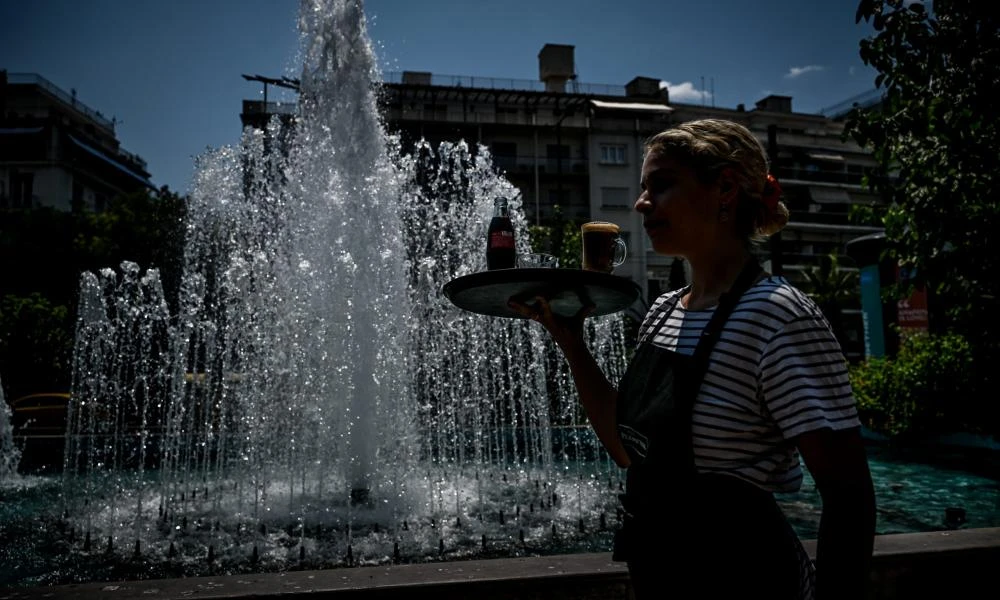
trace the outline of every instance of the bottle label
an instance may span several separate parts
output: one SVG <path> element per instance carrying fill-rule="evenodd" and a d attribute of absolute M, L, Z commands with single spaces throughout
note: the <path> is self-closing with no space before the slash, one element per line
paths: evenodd
<path fill-rule="evenodd" d="M 489 246 L 491 249 L 506 248 L 514 248 L 514 237 L 513 232 L 507 231 L 497 231 L 490 234 L 490 242 Z"/>

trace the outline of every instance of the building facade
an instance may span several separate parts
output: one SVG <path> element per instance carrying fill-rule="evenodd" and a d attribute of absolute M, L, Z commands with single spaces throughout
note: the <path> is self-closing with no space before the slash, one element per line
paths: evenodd
<path fill-rule="evenodd" d="M 767 268 L 801 285 L 808 269 L 817 266 L 829 254 L 839 255 L 842 269 L 856 270 L 845 254 L 845 242 L 880 229 L 851 224 L 848 216 L 852 204 L 879 202 L 861 183 L 866 172 L 876 164 L 869 152 L 842 138 L 843 122 L 838 117 L 794 112 L 791 97 L 771 95 L 755 103 L 753 107 L 719 108 L 712 106 L 671 102 L 659 79 L 639 76 L 622 86 L 588 84 L 577 82 L 573 46 L 546 44 L 539 54 L 539 81 L 462 76 L 445 76 L 424 72 L 388 73 L 383 84 L 383 112 L 389 130 L 402 136 L 404 146 L 421 139 L 434 143 L 463 139 L 472 146 L 489 147 L 495 166 L 519 189 L 526 219 L 533 224 L 548 225 L 558 216 L 581 223 L 592 219 L 619 224 L 628 247 L 628 259 L 615 273 L 640 283 L 644 294 L 630 312 L 640 317 L 654 298 L 676 285 L 678 266 L 673 259 L 653 253 L 642 228 L 642 217 L 631 208 L 638 196 L 644 141 L 655 133 L 680 123 L 701 118 L 719 118 L 740 122 L 752 131 L 768 151 L 773 172 L 781 183 L 792 219 L 782 233 L 761 249 Z M 244 125 L 262 126 L 270 115 L 288 113 L 287 107 L 245 100 L 242 117 Z M 845 353 L 856 357 L 861 350 L 860 310 L 849 310 L 844 312 L 852 340 L 845 340 Z"/>
<path fill-rule="evenodd" d="M 77 100 L 75 92 L 67 93 L 39 75 L 0 71 L 0 209 L 25 209 L 49 207 L 61 210 L 102 210 L 110 198 L 144 188 L 154 189 L 144 160 L 120 147 L 113 121 Z"/>

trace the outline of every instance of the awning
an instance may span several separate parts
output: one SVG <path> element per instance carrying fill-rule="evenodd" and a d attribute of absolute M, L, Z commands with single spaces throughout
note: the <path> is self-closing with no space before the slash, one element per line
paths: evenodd
<path fill-rule="evenodd" d="M 34 134 L 39 133 L 43 131 L 43 127 L 31 127 L 29 128 L 0 128 L 0 135 Z"/>
<path fill-rule="evenodd" d="M 824 153 L 809 153 L 808 156 L 814 160 L 844 162 L 844 157 L 840 155 Z"/>
<path fill-rule="evenodd" d="M 809 186 L 809 193 L 812 201 L 821 204 L 850 204 L 850 196 L 845 189 L 833 187 Z"/>
<path fill-rule="evenodd" d="M 606 109 L 639 111 L 668 113 L 673 111 L 674 109 L 664 104 L 642 103 L 618 102 L 614 102 L 598 100 L 591 100 L 591 104 L 596 108 Z"/>
<path fill-rule="evenodd" d="M 124 165 L 113 159 L 96 149 L 81 141 L 72 135 L 69 135 L 70 140 L 76 145 L 85 151 L 103 160 L 112 166 L 134 178 L 144 185 L 152 189 L 156 189 L 154 185 L 146 178 Z"/>
<path fill-rule="evenodd" d="M 800 222 L 790 221 L 785 227 L 791 231 L 797 230 L 804 231 L 831 232 L 836 233 L 857 233 L 861 234 L 868 233 L 875 233 L 884 232 L 883 228 L 872 226 L 856 225 L 830 224 L 806 222 Z"/>

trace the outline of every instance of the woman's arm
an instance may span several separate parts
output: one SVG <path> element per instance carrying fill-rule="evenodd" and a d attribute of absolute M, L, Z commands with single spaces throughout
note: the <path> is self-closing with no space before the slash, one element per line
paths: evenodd
<path fill-rule="evenodd" d="M 816 568 L 817 600 L 837 600 L 847 598 L 866 598 L 865 590 L 869 580 L 876 519 L 874 491 L 860 428 L 856 427 L 837 431 L 822 429 L 803 433 L 795 439 L 795 443 L 815 482 L 822 499 L 822 511 L 817 545 Z"/>
<path fill-rule="evenodd" d="M 546 299 L 535 298 L 532 306 L 512 301 L 510 306 L 522 314 L 542 324 L 554 339 L 568 361 L 580 400 L 589 421 L 597 436 L 615 462 L 622 468 L 628 467 L 630 461 L 617 433 L 616 410 L 617 390 L 610 383 L 592 355 L 584 340 L 583 323 L 594 307 L 584 307 L 570 320 L 553 314 Z"/>

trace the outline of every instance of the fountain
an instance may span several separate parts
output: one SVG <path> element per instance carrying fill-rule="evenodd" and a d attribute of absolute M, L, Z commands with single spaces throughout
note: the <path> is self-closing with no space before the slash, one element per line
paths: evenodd
<path fill-rule="evenodd" d="M 572 548 L 575 542 L 606 548 L 620 474 L 585 431 L 568 374 L 549 339 L 530 323 L 462 313 L 441 295 L 441 285 L 457 276 L 485 269 L 486 228 L 496 195 L 510 198 L 521 252 L 529 248 L 518 191 L 493 169 L 488 151 L 459 142 L 405 148 L 385 131 L 376 107 L 377 70 L 359 1 L 307 0 L 300 11 L 303 51 L 299 111 L 291 127 L 274 120 L 265 130 L 246 130 L 238 147 L 215 150 L 199 158 L 190 201 L 179 308 L 171 312 L 156 270 L 129 263 L 82 276 L 72 392 L 63 472 L 60 531 L 72 531 L 77 558 L 99 550 L 143 561 L 130 575 L 282 569 L 301 564 L 325 565 L 375 563 L 524 552 L 542 546 Z M 590 320 L 591 345 L 611 378 L 619 376 L 625 364 L 621 319 L 609 317 Z M 596 542 L 585 530 L 603 531 Z"/>
<path fill-rule="evenodd" d="M 0 488 L 4 487 L 17 478 L 17 468 L 20 461 L 20 451 L 16 446 L 14 441 L 10 409 L 5 400 L 1 381 L 0 383 Z"/>
<path fill-rule="evenodd" d="M 16 477 L 17 454 L 3 401 L 0 426 L 0 585 L 32 585 L 609 550 L 621 477 L 584 424 L 565 363 L 547 338 L 531 323 L 462 313 L 443 297 L 440 287 L 452 278 L 485 269 L 485 232 L 495 196 L 509 197 L 520 251 L 528 250 L 526 226 L 518 193 L 492 166 L 488 151 L 462 142 L 407 147 L 385 132 L 375 106 L 378 76 L 359 1 L 305 0 L 300 11 L 304 61 L 299 111 L 291 128 L 273 120 L 265 130 L 246 130 L 238 147 L 217 149 L 199 158 L 188 214 L 182 286 L 175 309 L 164 295 L 157 270 L 128 263 L 81 276 L 72 394 L 61 477 Z M 935 530 L 946 506 L 967 506 L 969 527 L 1000 524 L 994 498 L 980 493 L 991 481 L 952 472 L 873 460 L 880 505 L 880 533 Z M 621 376 L 627 359 L 621 319 L 588 319 L 591 348 L 612 381 Z M 802 536 L 815 538 L 819 499 L 807 473 L 804 491 L 781 502 Z M 941 497 L 944 486 L 963 497 Z"/>

